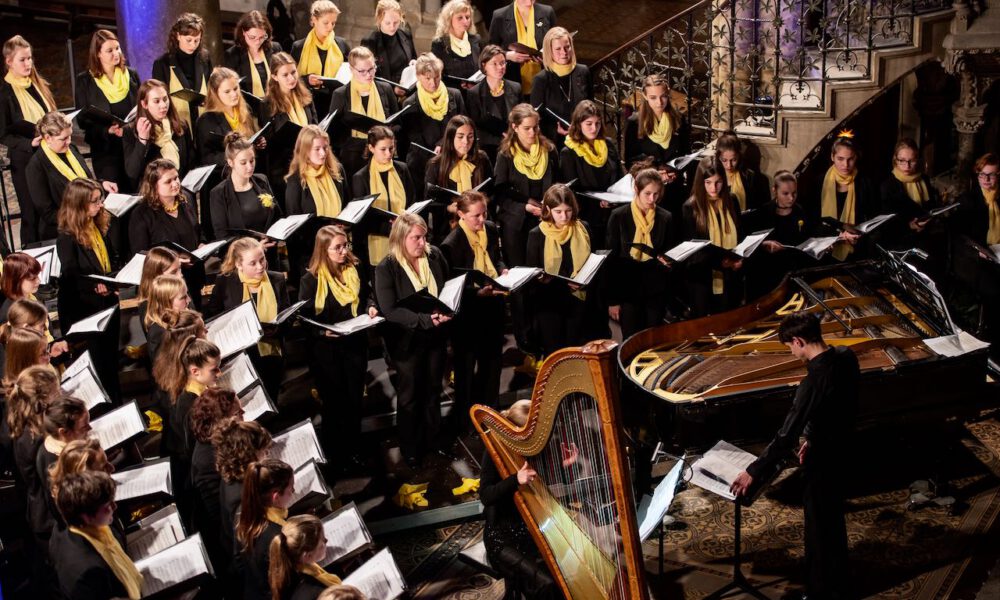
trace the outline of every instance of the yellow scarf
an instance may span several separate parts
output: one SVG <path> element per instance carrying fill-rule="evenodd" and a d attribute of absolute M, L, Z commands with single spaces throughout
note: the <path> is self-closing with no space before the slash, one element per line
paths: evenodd
<path fill-rule="evenodd" d="M 449 34 L 451 51 L 456 55 L 463 58 L 469 56 L 471 53 L 471 45 L 467 30 L 461 39 Z"/>
<path fill-rule="evenodd" d="M 497 278 L 497 272 L 487 251 L 488 241 L 485 227 L 476 232 L 471 230 L 464 220 L 459 219 L 459 226 L 464 233 L 474 254 L 473 268 L 483 273 L 492 278 Z"/>
<path fill-rule="evenodd" d="M 183 100 L 171 96 L 171 101 L 176 111 L 178 116 L 187 126 L 189 131 L 194 131 L 193 123 L 196 118 L 200 114 L 201 108 L 195 107 L 195 115 L 191 115 L 191 107 L 189 103 Z M 184 88 L 180 81 L 176 76 L 175 67 L 171 65 L 170 70 L 169 90 L 171 94 Z M 207 87 L 205 78 L 203 74 L 200 86 L 197 90 L 201 95 L 207 95 Z"/>
<path fill-rule="evenodd" d="M 386 115 L 385 116 L 377 85 L 371 84 L 365 85 L 352 80 L 350 84 L 351 105 L 350 111 L 360 114 L 364 114 L 378 120 L 385 121 Z M 361 139 L 367 139 L 367 132 L 363 132 L 352 130 L 352 136 Z M 367 110 L 362 102 L 362 93 L 368 92 L 368 99 Z"/>
<path fill-rule="evenodd" d="M 248 60 L 250 67 L 252 86 L 251 93 L 259 98 L 263 98 L 266 94 L 266 91 L 258 70 L 252 56 L 251 57 L 248 50 Z M 265 56 L 263 63 L 268 80 L 270 77 L 270 73 L 269 62 Z"/>
<path fill-rule="evenodd" d="M 438 293 L 437 283 L 430 268 L 428 259 L 425 254 L 418 259 L 418 271 L 414 271 L 408 260 L 403 260 L 401 264 L 416 293 L 426 288 L 432 296 L 437 297 Z"/>
<path fill-rule="evenodd" d="M 665 110 L 661 116 L 655 121 L 653 131 L 648 134 L 649 139 L 661 147 L 665 149 L 669 147 L 673 134 L 673 122 L 669 115 L 669 111 Z"/>
<path fill-rule="evenodd" d="M 200 397 L 207 388 L 204 384 L 202 384 L 195 380 L 189 379 L 186 384 L 184 390 L 191 393 L 197 397 Z"/>
<path fill-rule="evenodd" d="M 112 533 L 109 526 L 100 526 L 96 527 L 86 526 L 77 527 L 70 526 L 69 531 L 81 536 L 90 543 L 104 561 L 111 569 L 115 576 L 123 585 L 130 600 L 138 600 L 141 596 L 143 577 Z"/>
<path fill-rule="evenodd" d="M 449 96 L 445 85 L 439 81 L 437 89 L 433 92 L 427 92 L 422 85 L 417 85 L 417 94 L 419 103 L 424 113 L 433 119 L 439 121 L 443 121 L 448 111 Z"/>
<path fill-rule="evenodd" d="M 59 456 L 67 444 L 67 443 L 48 434 L 44 439 L 43 444 L 45 449 L 52 454 L 56 456 Z"/>
<path fill-rule="evenodd" d="M 165 118 L 160 124 L 156 139 L 154 140 L 154 144 L 159 148 L 161 157 L 171 161 L 175 166 L 180 167 L 180 160 L 179 149 L 173 138 L 173 133 L 169 118 Z"/>
<path fill-rule="evenodd" d="M 996 190 L 987 190 L 980 188 L 988 208 L 989 214 L 989 226 L 987 236 L 987 245 L 1000 244 L 1000 209 L 996 197 Z"/>
<path fill-rule="evenodd" d="M 565 139 L 565 146 L 571 149 L 579 156 L 584 159 L 586 163 L 596 168 L 601 168 L 606 164 L 608 156 L 608 147 L 605 139 L 597 139 L 592 142 L 578 142 L 567 136 Z"/>
<path fill-rule="evenodd" d="M 128 95 L 130 87 L 130 75 L 127 69 L 120 67 L 116 67 L 113 74 L 113 78 L 110 81 L 105 73 L 99 77 L 94 79 L 96 84 L 111 104 L 118 103 L 125 99 Z"/>
<path fill-rule="evenodd" d="M 225 110 L 221 111 L 223 115 L 230 127 L 232 131 L 239 132 L 240 130 L 242 119 L 242 115 L 238 106 L 237 106 L 232 116 Z"/>
<path fill-rule="evenodd" d="M 312 74 L 327 77 L 334 77 L 342 65 L 344 58 L 343 54 L 336 42 L 336 36 L 332 30 L 323 42 L 319 41 L 314 30 L 310 30 L 305 40 L 300 58 L 297 66 L 300 76 Z M 319 51 L 322 50 L 327 51 L 325 60 L 321 65 Z"/>
<path fill-rule="evenodd" d="M 238 273 L 238 277 L 242 284 L 242 301 L 248 301 L 251 297 L 251 287 L 258 287 L 256 306 L 257 315 L 262 323 L 268 323 L 273 322 L 278 312 L 276 295 L 267 275 L 266 270 L 260 279 L 252 279 L 245 277 L 242 273 Z"/>
<path fill-rule="evenodd" d="M 899 171 L 899 169 L 894 167 L 892 173 L 896 180 L 903 184 L 905 190 L 909 198 L 917 204 L 922 206 L 925 202 L 929 200 L 929 191 L 923 178 L 922 174 L 906 175 Z"/>
<path fill-rule="evenodd" d="M 311 563 L 303 565 L 299 565 L 298 570 L 301 573 L 312 577 L 325 587 L 341 584 L 341 579 L 335 575 L 331 574 L 326 571 L 316 563 Z"/>
<path fill-rule="evenodd" d="M 578 219 L 572 225 L 560 228 L 548 221 L 542 221 L 539 226 L 541 231 L 545 237 L 543 252 L 543 264 L 545 272 L 551 275 L 558 275 L 562 264 L 563 254 L 562 245 L 569 241 L 573 265 L 573 271 L 571 277 L 577 274 L 590 255 L 590 241 L 588 233 Z"/>
<path fill-rule="evenodd" d="M 392 162 L 384 165 L 379 164 L 374 160 L 369 160 L 369 185 L 371 194 L 379 194 L 373 206 L 398 214 L 404 213 L 406 206 L 406 195 L 401 179 Z M 369 254 L 372 264 L 377 264 L 389 253 L 388 236 L 369 234 L 368 240 Z M 388 190 L 384 184 L 380 174 L 388 171 Z"/>
<path fill-rule="evenodd" d="M 541 143 L 537 142 L 531 147 L 530 151 L 525 151 L 521 148 L 520 143 L 515 140 L 510 144 L 514 165 L 517 171 L 523 174 L 529 179 L 538 181 L 544 178 L 548 165 L 548 152 L 543 148 Z"/>
<path fill-rule="evenodd" d="M 80 162 L 76 158 L 72 151 L 68 148 L 65 154 L 69 164 L 61 158 L 56 152 L 52 150 L 44 139 L 40 142 L 40 146 L 48 159 L 60 174 L 64 176 L 67 180 L 72 181 L 78 178 L 86 178 L 87 174 Z"/>
<path fill-rule="evenodd" d="M 107 274 L 111 272 L 111 266 L 109 256 L 104 239 L 95 223 L 91 219 L 87 232 L 90 243 L 90 247 L 96 256 L 103 273 Z"/>
<path fill-rule="evenodd" d="M 288 113 L 287 113 L 290 120 L 301 127 L 306 127 L 309 123 L 307 114 L 304 108 L 300 102 L 297 95 L 293 93 L 291 95 L 291 107 Z"/>
<path fill-rule="evenodd" d="M 456 163 L 449 174 L 449 179 L 456 183 L 457 191 L 461 194 L 473 187 L 472 181 L 472 177 L 475 171 L 476 166 L 463 158 Z"/>
<path fill-rule="evenodd" d="M 317 280 L 317 289 L 314 303 L 316 313 L 322 312 L 325 306 L 327 294 L 332 293 L 336 301 L 342 306 L 351 305 L 351 316 L 357 316 L 359 303 L 360 279 L 357 270 L 354 266 L 348 266 L 341 271 L 342 282 L 338 279 L 333 277 L 325 265 L 321 262 L 316 274 Z"/>
<path fill-rule="evenodd" d="M 565 65 L 561 65 L 553 62 L 550 66 L 549 69 L 555 74 L 559 77 L 565 77 L 572 73 L 576 66 L 577 65 L 575 57 L 574 57 L 570 64 Z"/>
<path fill-rule="evenodd" d="M 707 223 L 709 230 L 709 239 L 715 245 L 725 249 L 732 249 L 738 244 L 737 231 L 731 213 L 723 207 L 721 200 L 714 201 L 709 198 L 709 207 Z M 721 271 L 713 270 L 713 294 L 718 295 L 724 292 L 724 277 Z"/>
<path fill-rule="evenodd" d="M 332 177 L 328 172 L 325 165 L 316 168 L 311 165 L 306 165 L 302 172 L 307 188 L 311 193 L 315 206 L 317 216 L 328 217 L 336 217 L 342 211 L 342 201 Z"/>
<path fill-rule="evenodd" d="M 537 43 L 535 37 L 535 15 L 534 6 L 530 9 L 529 18 L 524 23 L 515 1 L 513 9 L 515 20 L 517 35 L 517 42 L 537 50 Z M 529 61 L 521 64 L 520 71 L 521 76 L 522 90 L 525 95 L 530 94 L 532 87 L 534 76 L 541 71 L 542 66 L 534 61 Z"/>
<path fill-rule="evenodd" d="M 3 79 L 11 85 L 23 116 L 24 120 L 34 124 L 53 108 L 48 105 L 43 94 L 39 93 L 44 105 L 39 104 L 35 98 L 27 91 L 33 84 L 31 77 L 18 77 L 9 70 Z"/>
<path fill-rule="evenodd" d="M 821 217 L 833 217 L 844 223 L 855 224 L 855 187 L 854 182 L 857 172 L 856 170 L 848 176 L 842 176 L 832 165 L 828 170 L 823 180 L 821 192 Z M 831 253 L 837 260 L 843 260 L 853 252 L 853 247 L 848 242 L 837 242 Z M 841 213 L 837 215 L 837 206 L 836 193 L 838 184 L 848 185 L 847 194 Z"/>
<path fill-rule="evenodd" d="M 284 526 L 287 522 L 288 514 L 288 509 L 271 506 L 266 508 L 265 513 L 265 517 L 267 520 L 280 526 Z"/>
<path fill-rule="evenodd" d="M 636 230 L 632 242 L 652 247 L 653 243 L 651 237 L 651 232 L 654 226 L 655 220 L 655 207 L 645 214 L 643 214 L 635 199 L 630 205 L 632 215 Z M 654 258 L 638 249 L 633 247 L 630 251 L 631 257 L 641 263 Z"/>
<path fill-rule="evenodd" d="M 731 195 L 737 199 L 741 212 L 745 212 L 747 209 L 746 191 L 739 171 L 732 172 L 726 171 L 726 175 Z"/>

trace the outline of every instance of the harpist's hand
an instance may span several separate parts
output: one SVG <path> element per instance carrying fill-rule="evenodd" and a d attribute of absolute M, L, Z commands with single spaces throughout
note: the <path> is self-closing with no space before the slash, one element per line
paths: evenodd
<path fill-rule="evenodd" d="M 734 495 L 739 496 L 745 495 L 753 480 L 752 476 L 745 471 L 742 471 L 735 479 L 731 485 L 730 490 Z"/>
<path fill-rule="evenodd" d="M 537 476 L 537 472 L 529 466 L 528 462 L 526 460 L 517 473 L 517 477 L 519 485 L 526 485 L 532 482 Z"/>
<path fill-rule="evenodd" d="M 610 318 L 615 321 L 620 321 L 620 315 L 621 305 L 613 305 L 608 307 L 608 313 Z"/>

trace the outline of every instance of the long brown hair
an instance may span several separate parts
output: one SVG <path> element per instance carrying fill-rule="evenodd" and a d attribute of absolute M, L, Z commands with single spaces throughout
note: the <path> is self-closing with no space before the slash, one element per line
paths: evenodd
<path fill-rule="evenodd" d="M 248 466 L 258 459 L 259 454 L 271 447 L 272 439 L 269 433 L 259 424 L 254 421 L 243 421 L 241 416 L 232 416 L 224 419 L 213 427 L 211 441 L 216 451 L 216 467 L 222 479 L 228 483 L 235 483 L 243 480 Z"/>
<path fill-rule="evenodd" d="M 739 215 L 738 210 L 734 208 L 735 203 L 731 202 L 729 187 L 724 168 L 715 156 L 710 156 L 702 159 L 697 168 L 691 192 L 691 198 L 695 201 L 691 204 L 694 212 L 697 232 L 708 235 L 708 221 L 709 201 L 704 184 L 705 179 L 714 176 L 720 176 L 722 183 L 722 189 L 719 195 L 721 199 L 724 210 L 730 213 L 734 223 L 739 223 Z"/>
<path fill-rule="evenodd" d="M 187 284 L 181 276 L 163 274 L 155 278 L 148 293 L 146 314 L 143 324 L 148 328 L 152 323 L 166 328 L 163 318 L 163 314 L 172 308 L 173 299 L 182 291 L 187 291 Z"/>
<path fill-rule="evenodd" d="M 555 147 L 553 143 L 540 132 L 540 117 L 538 112 L 529 103 L 522 103 L 513 107 L 509 115 L 509 124 L 508 129 L 499 146 L 498 153 L 512 158 L 512 145 L 517 144 L 520 146 L 515 130 L 525 119 L 532 118 L 536 119 L 537 140 L 542 146 L 543 150 L 550 151 Z M 529 148 L 522 148 L 522 150 L 529 151 Z"/>
<path fill-rule="evenodd" d="M 289 590 L 293 584 L 298 566 L 303 563 L 303 557 L 317 549 L 323 539 L 323 523 L 315 515 L 300 515 L 288 519 L 281 529 L 280 534 L 271 539 L 269 549 L 269 578 L 272 600 L 281 600 Z"/>
<path fill-rule="evenodd" d="M 87 68 L 92 77 L 98 79 L 105 74 L 103 70 L 99 56 L 102 46 L 109 41 L 119 41 L 116 35 L 111 31 L 104 29 L 98 29 L 92 36 L 88 53 Z M 115 66 L 125 70 L 127 65 L 124 50 L 121 50 L 119 65 Z"/>
<path fill-rule="evenodd" d="M 596 140 L 604 138 L 604 120 L 596 104 L 590 100 L 583 100 L 577 104 L 571 116 L 567 137 L 580 144 L 593 144 L 582 132 L 581 124 L 584 120 L 594 117 L 598 117 L 600 127 L 597 134 Z"/>
<path fill-rule="evenodd" d="M 220 268 L 220 273 L 224 275 L 229 275 L 238 271 L 238 264 L 242 256 L 246 253 L 257 248 L 263 251 L 263 246 L 259 240 L 249 237 L 244 237 L 236 240 L 230 244 L 225 257 Z"/>
<path fill-rule="evenodd" d="M 169 171 L 179 171 L 172 161 L 162 158 L 154 160 L 147 165 L 142 178 L 140 185 L 139 193 L 144 203 L 151 209 L 155 211 L 163 210 L 163 204 L 157 192 L 158 181 Z M 175 199 L 179 205 L 187 202 L 186 196 L 182 190 Z"/>
<path fill-rule="evenodd" d="M 184 35 L 193 35 L 198 34 L 202 35 L 202 42 L 196 52 L 197 58 L 203 60 L 207 59 L 208 55 L 207 49 L 204 46 L 204 41 L 205 23 L 203 18 L 197 14 L 188 12 L 182 14 L 176 19 L 169 32 L 168 37 L 168 51 L 174 53 L 180 52 L 179 47 L 179 36 Z"/>
<path fill-rule="evenodd" d="M 234 79 L 239 87 L 239 75 L 234 71 L 225 67 L 215 67 L 208 79 L 206 100 L 202 112 L 206 113 L 210 112 L 225 113 L 225 109 L 218 91 L 223 82 Z M 236 108 L 239 119 L 239 128 L 237 132 L 248 137 L 253 135 L 256 130 L 256 120 L 241 91 L 238 95 L 238 102 Z"/>
<path fill-rule="evenodd" d="M 276 78 L 278 69 L 287 65 L 293 65 L 297 68 L 297 62 L 288 53 L 278 52 L 271 56 L 270 65 L 271 76 L 267 84 L 266 95 L 270 108 L 270 116 L 290 112 L 292 108 L 292 102 L 289 98 L 290 94 L 286 94 Z M 300 79 L 297 86 L 293 92 L 298 99 L 300 104 L 304 108 L 313 101 L 312 94 Z"/>
<path fill-rule="evenodd" d="M 55 110 L 57 105 L 51 91 L 49 82 L 39 74 L 33 60 L 31 73 L 29 75 L 33 85 L 48 105 L 51 110 Z M 18 50 L 25 49 L 32 51 L 32 59 L 34 59 L 32 46 L 21 35 L 15 35 L 6 41 L 3 46 L 3 53 L 5 70 L 6 72 L 6 60 L 11 59 Z"/>
<path fill-rule="evenodd" d="M 551 210 L 563 204 L 568 205 L 572 211 L 572 217 L 568 226 L 576 223 L 579 219 L 579 205 L 575 196 L 570 187 L 564 184 L 558 183 L 548 188 L 543 196 L 542 203 L 542 209 L 540 217 L 541 221 L 553 222 Z"/>
<path fill-rule="evenodd" d="M 16 440 L 23 432 L 36 439 L 44 437 L 44 412 L 50 401 L 60 394 L 60 382 L 58 373 L 49 365 L 34 365 L 22 371 L 8 392 L 8 407 L 7 420 L 10 430 L 11 438 Z"/>
<path fill-rule="evenodd" d="M 263 42 L 261 47 L 261 51 L 266 53 L 270 46 L 269 43 L 273 34 L 272 26 L 267 18 L 259 10 L 252 10 L 242 15 L 236 24 L 234 32 L 234 41 L 236 46 L 248 51 L 244 35 L 249 29 L 260 29 L 264 31 L 267 37 Z"/>
<path fill-rule="evenodd" d="M 41 272 L 41 264 L 31 255 L 21 252 L 13 252 L 3 259 L 3 271 L 0 277 L 0 288 L 7 299 L 15 299 L 23 297 L 21 289 L 23 281 L 29 277 L 37 277 Z"/>
<path fill-rule="evenodd" d="M 186 309 L 179 311 L 168 309 L 163 312 L 161 318 L 165 329 L 161 343 L 153 364 L 153 375 L 155 382 L 167 377 L 168 373 L 172 367 L 171 363 L 175 360 L 180 350 L 180 344 L 190 336 L 203 337 L 208 333 L 200 313 L 190 309 Z"/>
<path fill-rule="evenodd" d="M 87 413 L 87 409 L 83 401 L 68 395 L 61 395 L 48 403 L 43 416 L 43 429 L 46 435 L 59 438 L 58 429 L 70 430 L 75 429 L 78 420 Z"/>
<path fill-rule="evenodd" d="M 339 225 L 325 225 L 316 232 L 314 247 L 307 269 L 312 275 L 317 276 L 320 265 L 325 265 L 328 272 L 335 278 L 341 281 L 341 274 L 345 266 L 356 266 L 359 262 L 358 257 L 348 250 L 345 265 L 338 265 L 329 259 L 329 247 L 337 237 L 343 237 L 348 240 L 350 239 L 344 228 Z"/>
<path fill-rule="evenodd" d="M 149 94 L 154 88 L 159 88 L 167 92 L 169 101 L 169 88 L 165 83 L 156 79 L 148 79 L 139 86 L 136 113 L 136 118 L 130 124 L 131 127 L 136 127 L 140 118 L 147 118 L 150 122 L 152 126 L 150 133 L 151 139 L 156 138 L 159 134 L 162 127 L 161 121 L 153 118 L 147 109 L 143 106 L 143 102 L 146 102 Z M 168 102 L 167 118 L 174 136 L 182 136 L 186 128 L 186 124 L 180 120 L 172 101 Z"/>
<path fill-rule="evenodd" d="M 281 460 L 273 459 L 265 459 L 250 464 L 246 471 L 243 482 L 240 513 L 236 527 L 236 536 L 245 552 L 250 552 L 256 540 L 262 534 L 267 522 L 266 509 L 272 506 L 270 498 L 273 494 L 282 492 L 293 482 L 294 472 L 291 466 Z"/>
<path fill-rule="evenodd" d="M 638 137 L 641 139 L 649 135 L 654 130 L 656 118 L 655 114 L 646 101 L 643 95 L 639 103 L 638 122 Z M 644 94 L 646 89 L 653 87 L 663 87 L 668 96 L 671 90 L 668 79 L 665 75 L 659 74 L 655 74 L 646 77 L 643 81 L 641 88 L 642 93 Z M 671 121 L 672 128 L 676 132 L 681 124 L 680 115 L 674 107 L 672 103 L 668 100 L 665 110 Z"/>
<path fill-rule="evenodd" d="M 441 143 L 441 152 L 430 159 L 429 163 L 435 163 L 437 170 L 437 181 L 432 182 L 441 187 L 448 187 L 450 173 L 461 158 L 455 150 L 454 140 L 459 128 L 467 125 L 471 127 L 474 135 L 473 144 L 465 159 L 476 167 L 472 177 L 473 186 L 478 185 L 488 176 L 489 164 L 487 155 L 479 147 L 478 133 L 474 122 L 470 117 L 463 115 L 455 115 L 448 121 Z"/>
<path fill-rule="evenodd" d="M 79 245 L 85 248 L 91 248 L 91 241 L 89 233 L 91 223 L 95 224 L 102 235 L 107 233 L 110 220 L 110 213 L 103 209 L 93 218 L 87 214 L 95 191 L 99 194 L 103 193 L 100 184 L 90 179 L 84 178 L 78 178 L 69 182 L 64 193 L 57 214 L 58 228 L 59 232 L 73 237 Z"/>
<path fill-rule="evenodd" d="M 188 419 L 191 431 L 197 441 L 204 443 L 210 443 L 213 432 L 218 424 L 228 417 L 242 416 L 242 408 L 235 392 L 230 389 L 214 387 L 206 389 L 195 401 L 189 413 Z"/>
<path fill-rule="evenodd" d="M 12 329 L 5 345 L 6 352 L 3 384 L 4 388 L 9 388 L 17 378 L 21 372 L 29 367 L 39 364 L 39 358 L 47 349 L 48 342 L 43 334 L 35 330 L 24 327 Z"/>
<path fill-rule="evenodd" d="M 190 335 L 180 343 L 178 348 L 179 352 L 168 362 L 164 366 L 156 380 L 159 387 L 169 395 L 173 404 L 183 391 L 189 379 L 189 368 L 194 367 L 202 367 L 212 360 L 218 360 L 222 357 L 218 347 L 210 341 Z"/>
<path fill-rule="evenodd" d="M 305 183 L 304 169 L 310 165 L 309 158 L 312 145 L 316 139 L 325 139 L 329 145 L 330 139 L 329 134 L 317 125 L 307 125 L 301 129 L 296 140 L 293 156 L 287 173 L 285 177 L 286 181 L 297 174 L 300 178 L 300 182 Z M 328 147 L 325 164 L 326 170 L 334 180 L 340 181 L 344 178 L 341 165 L 334 153 L 332 147 Z"/>
<path fill-rule="evenodd" d="M 171 249 L 160 246 L 155 246 L 147 252 L 143 267 L 138 293 L 138 297 L 141 301 L 149 298 L 154 280 L 171 268 L 175 261 L 179 260 L 178 254 Z"/>
<path fill-rule="evenodd" d="M 55 463 L 51 464 L 48 469 L 50 492 L 55 498 L 65 478 L 69 475 L 89 471 L 108 472 L 111 470 L 107 457 L 98 440 L 94 438 L 88 438 L 73 441 L 67 444 L 60 453 Z"/>

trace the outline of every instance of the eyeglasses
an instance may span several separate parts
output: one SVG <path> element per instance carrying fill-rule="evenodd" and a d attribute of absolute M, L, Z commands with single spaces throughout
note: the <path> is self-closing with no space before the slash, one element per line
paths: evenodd
<path fill-rule="evenodd" d="M 987 173 L 981 172 L 977 175 L 979 179 L 986 180 L 993 180 L 997 179 L 998 175 L 996 172 L 992 173 Z"/>
<path fill-rule="evenodd" d="M 267 40 L 269 36 L 265 34 L 258 36 L 248 34 L 244 34 L 246 41 L 254 43 L 261 42 Z"/>
<path fill-rule="evenodd" d="M 356 71 L 359 74 L 364 75 L 368 75 L 373 74 L 377 71 L 375 67 L 368 69 L 363 70 L 355 68 L 351 68 Z"/>

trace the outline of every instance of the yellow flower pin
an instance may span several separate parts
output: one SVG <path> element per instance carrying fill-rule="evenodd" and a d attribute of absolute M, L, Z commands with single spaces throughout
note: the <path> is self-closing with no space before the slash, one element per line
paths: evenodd
<path fill-rule="evenodd" d="M 274 205 L 274 200 L 271 194 L 264 193 L 259 195 L 258 197 L 261 204 L 264 208 L 272 208 Z"/>

